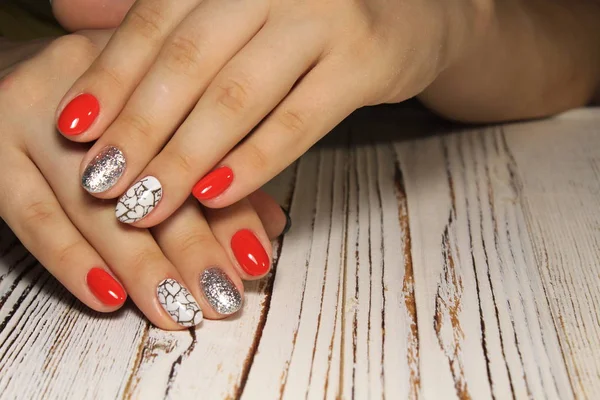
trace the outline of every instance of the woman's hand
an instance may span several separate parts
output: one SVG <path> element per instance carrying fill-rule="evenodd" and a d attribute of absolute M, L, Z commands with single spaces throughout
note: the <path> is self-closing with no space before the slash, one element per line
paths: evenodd
<path fill-rule="evenodd" d="M 259 192 L 227 208 L 203 212 L 195 200 L 188 201 L 164 223 L 150 231 L 133 229 L 114 220 L 114 203 L 91 198 L 81 188 L 77 168 L 88 149 L 87 145 L 68 142 L 54 130 L 54 110 L 62 94 L 93 61 L 109 38 L 108 33 L 89 32 L 60 38 L 49 44 L 40 42 L 18 51 L 16 46 L 2 48 L 0 60 L 12 59 L 11 65 L 22 56 L 29 60 L 14 65 L 0 83 L 0 215 L 29 250 L 63 285 L 83 302 L 97 311 L 106 312 L 120 308 L 128 294 L 150 321 L 163 329 L 178 329 L 198 324 L 203 316 L 210 318 L 222 318 L 239 310 L 242 305 L 243 293 L 242 279 L 256 279 L 269 272 L 271 251 L 269 237 L 280 234 L 285 219 L 279 208 L 271 198 Z M 32 57 L 32 51 L 44 46 L 43 50 Z"/>
<path fill-rule="evenodd" d="M 440 1 L 436 0 L 327 0 L 226 1 L 218 0 L 138 0 L 101 55 L 66 94 L 58 110 L 57 126 L 64 135 L 73 141 L 84 142 L 98 139 L 83 161 L 81 168 L 83 186 L 98 198 L 113 198 L 127 192 L 117 207 L 117 218 L 138 227 L 154 226 L 168 217 L 183 204 L 191 192 L 207 207 L 218 208 L 232 204 L 254 191 L 291 163 L 356 108 L 366 105 L 401 101 L 417 94 L 430 84 L 442 70 L 460 55 L 485 23 L 489 0 Z M 153 192 L 159 191 L 163 196 L 146 207 L 136 207 Z M 107 163 L 107 148 L 118 155 L 118 161 Z M 138 209 L 124 217 L 123 210 Z"/>

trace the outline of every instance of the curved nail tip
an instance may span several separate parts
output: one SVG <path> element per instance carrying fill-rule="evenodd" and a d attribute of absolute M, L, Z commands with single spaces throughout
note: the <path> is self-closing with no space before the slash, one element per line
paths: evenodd
<path fill-rule="evenodd" d="M 203 314 L 197 302 L 188 290 L 176 280 L 171 278 L 167 278 L 159 283 L 157 290 L 158 301 L 163 308 L 176 323 L 184 327 L 192 327 L 198 325 L 203 319 Z"/>
<path fill-rule="evenodd" d="M 99 300 L 105 305 L 111 307 L 121 306 L 127 300 L 127 294 L 119 282 L 106 271 L 103 269 L 98 267 L 94 267 L 87 272 L 86 281 L 90 290 L 98 300 Z"/>
<path fill-rule="evenodd" d="M 231 249 L 241 269 L 247 274 L 253 277 L 261 277 L 270 271 L 271 261 L 269 256 L 258 237 L 250 229 L 241 229 L 232 236 L 230 243 Z"/>
<path fill-rule="evenodd" d="M 115 216 L 121 222 L 130 224 L 138 221 L 146 217 L 158 204 L 162 198 L 162 186 L 157 178 L 151 176 L 147 176 L 130 187 L 124 195 L 119 200 L 115 209 Z"/>
<path fill-rule="evenodd" d="M 197 200 L 201 201 L 214 199 L 224 193 L 229 188 L 233 181 L 233 171 L 228 166 L 222 166 L 213 170 L 197 182 L 192 189 L 192 194 Z"/>
<path fill-rule="evenodd" d="M 87 166 L 82 175 L 81 183 L 84 189 L 90 193 L 100 193 L 106 191 L 115 185 L 124 172 L 126 167 L 126 160 L 123 153 L 116 146 L 108 146 L 101 150 Z"/>
<path fill-rule="evenodd" d="M 57 121 L 57 128 L 64 136 L 74 136 L 84 133 L 95 121 L 100 111 L 100 105 L 96 97 L 88 93 L 82 93 L 73 98 L 65 107 L 60 114 Z"/>
<path fill-rule="evenodd" d="M 217 267 L 212 267 L 203 271 L 200 280 L 200 286 L 207 300 L 216 312 L 222 315 L 230 315 L 235 313 L 240 310 L 243 304 L 243 300 L 242 296 L 234 283 L 224 271 Z"/>
<path fill-rule="evenodd" d="M 280 236 L 282 236 L 288 233 L 292 226 L 292 221 L 288 211 L 283 207 L 281 205 L 280 207 L 284 214 L 286 218 L 286 223 L 284 228 Z"/>

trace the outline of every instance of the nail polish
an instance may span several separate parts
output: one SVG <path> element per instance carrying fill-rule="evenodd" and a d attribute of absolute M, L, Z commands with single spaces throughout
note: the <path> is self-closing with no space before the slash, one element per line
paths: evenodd
<path fill-rule="evenodd" d="M 89 270 L 86 277 L 86 281 L 92 293 L 103 303 L 108 306 L 115 306 L 123 304 L 127 296 L 125 291 L 121 285 L 108 272 L 101 268 L 96 267 Z"/>
<path fill-rule="evenodd" d="M 286 223 L 282 232 L 280 235 L 281 236 L 286 235 L 284 234 L 288 233 L 291 228 L 292 224 L 292 221 L 288 211 L 284 208 L 280 206 L 280 207 L 284 214 L 286 218 Z"/>
<path fill-rule="evenodd" d="M 147 176 L 129 188 L 125 194 L 119 200 L 115 210 L 115 214 L 118 220 L 124 223 L 134 223 L 146 217 L 158 204 L 162 197 L 162 186 L 157 178 L 151 176 Z"/>
<path fill-rule="evenodd" d="M 223 193 L 231 184 L 233 180 L 233 172 L 229 167 L 223 166 L 214 170 L 205 176 L 199 181 L 195 185 L 192 190 L 192 194 L 199 200 L 208 200 L 216 197 Z"/>
<path fill-rule="evenodd" d="M 244 229 L 235 233 L 231 240 L 231 247 L 235 257 L 239 264 L 245 272 L 252 276 L 259 276 L 268 272 L 270 265 L 269 258 L 258 238 L 250 230 Z"/>
<path fill-rule="evenodd" d="M 67 136 L 71 136 L 78 135 L 86 131 L 92 124 L 98 116 L 100 109 L 99 103 L 95 96 L 85 93 L 79 95 L 69 102 L 60 115 L 57 122 L 57 126 L 60 132 Z"/>
<path fill-rule="evenodd" d="M 216 312 L 222 315 L 229 315 L 238 311 L 242 305 L 242 297 L 235 284 L 224 271 L 217 267 L 211 267 L 203 271 L 200 280 L 200 286 L 207 300 Z"/>
<path fill-rule="evenodd" d="M 173 278 L 167 278 L 159 283 L 157 290 L 157 294 L 158 300 L 161 305 L 173 320 L 180 325 L 185 327 L 189 327 L 197 325 L 202 321 L 203 317 L 202 311 L 196 301 L 186 288 Z"/>
<path fill-rule="evenodd" d="M 111 188 L 116 183 L 123 173 L 126 167 L 126 161 L 122 152 L 116 146 L 107 146 L 89 163 L 83 173 L 81 182 L 83 187 L 90 193 L 101 193 Z"/>

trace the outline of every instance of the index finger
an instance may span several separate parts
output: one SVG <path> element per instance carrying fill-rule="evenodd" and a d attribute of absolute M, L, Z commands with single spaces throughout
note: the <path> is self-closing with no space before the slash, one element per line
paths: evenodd
<path fill-rule="evenodd" d="M 138 0 L 134 5 L 101 54 L 89 68 L 74 84 L 61 101 L 57 110 L 56 126 L 63 135 L 76 142 L 85 142 L 97 139 L 116 117 L 124 106 L 127 100 L 154 60 L 164 41 L 170 33 L 201 0 L 179 0 L 175 2 L 164 0 Z"/>

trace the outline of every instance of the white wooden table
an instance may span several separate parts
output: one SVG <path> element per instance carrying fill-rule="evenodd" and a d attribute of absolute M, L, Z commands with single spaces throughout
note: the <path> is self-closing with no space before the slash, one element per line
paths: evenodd
<path fill-rule="evenodd" d="M 269 188 L 282 204 L 290 206 L 294 227 L 276 247 L 276 269 L 268 280 L 248 285 L 243 314 L 224 322 L 205 321 L 197 331 L 163 332 L 151 326 L 131 304 L 115 315 L 101 315 L 88 311 L 41 268 L 4 225 L 0 229 L 0 398 L 5 399 L 238 399 L 351 399 L 458 399 L 600 399 L 600 109 L 576 110 L 550 120 L 466 130 L 452 129 L 426 115 L 386 107 L 361 110 L 339 127 L 335 133 L 280 176 Z"/>

